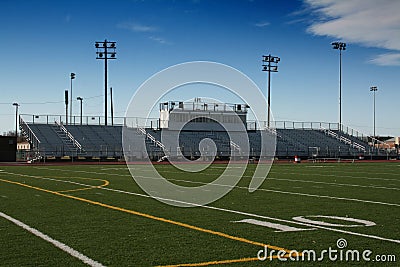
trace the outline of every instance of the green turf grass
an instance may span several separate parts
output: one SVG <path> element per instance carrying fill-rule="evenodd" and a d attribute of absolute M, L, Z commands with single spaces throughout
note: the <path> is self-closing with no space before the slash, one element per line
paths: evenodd
<path fill-rule="evenodd" d="M 118 211 L 53 194 L 0 181 L 0 211 L 9 215 L 72 247 L 87 256 L 105 265 L 120 266 L 149 266 L 201 262 L 256 257 L 261 247 L 160 221 Z M 296 216 L 324 215 L 356 218 L 375 222 L 377 226 L 365 227 L 328 227 L 334 229 L 343 230 L 391 239 L 400 240 L 400 163 L 344 163 L 340 164 L 274 164 L 268 178 L 257 192 L 249 193 L 247 187 L 255 165 L 251 165 L 237 187 L 224 197 L 208 206 L 291 221 Z M 1 167 L 0 178 L 54 191 L 80 189 L 84 186 L 64 181 L 96 186 L 103 185 L 103 181 L 91 179 L 107 180 L 111 183 L 103 188 L 64 192 L 66 194 L 183 223 L 254 241 L 296 250 L 311 249 L 318 251 L 331 247 L 335 249 L 338 238 L 346 238 L 349 249 L 372 250 L 374 254 L 396 254 L 398 264 L 400 260 L 400 244 L 392 242 L 321 229 L 295 232 L 278 232 L 274 229 L 234 221 L 253 219 L 277 223 L 277 221 L 203 207 L 193 208 L 182 208 L 170 206 L 146 197 L 142 190 L 136 185 L 126 167 L 121 165 L 39 166 Z M 30 265 L 63 266 L 79 266 L 82 262 L 0 217 L 0 261 L 2 266 Z M 157 169 L 174 183 L 187 186 L 201 185 L 215 179 L 225 165 L 214 165 L 200 173 L 188 175 L 169 165 L 156 165 Z M 232 263 L 232 266 L 259 266 L 271 263 L 253 261 L 245 263 Z M 340 263 L 327 260 L 323 262 L 305 262 L 307 266 L 335 265 Z M 384 266 L 380 262 L 361 262 L 341 263 L 347 265 L 358 265 Z M 105 188 L 116 189 L 144 195 L 140 196 L 106 190 Z M 350 223 L 331 219 L 322 219 L 326 222 L 344 224 Z M 273 264 L 288 264 L 299 266 L 297 262 L 282 263 L 274 259 Z M 288 223 L 291 227 L 310 228 Z M 370 203 L 361 201 L 373 201 L 382 203 Z M 385 263 L 396 267 L 396 263 Z M 320 197 L 327 196 L 347 199 Z"/>

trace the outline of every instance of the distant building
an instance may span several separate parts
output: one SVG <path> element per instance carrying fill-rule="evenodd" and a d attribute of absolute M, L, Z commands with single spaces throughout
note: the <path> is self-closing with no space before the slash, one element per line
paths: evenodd
<path fill-rule="evenodd" d="M 384 142 L 392 149 L 396 147 L 396 144 L 398 147 L 399 143 L 400 137 L 395 137 L 388 139 Z"/>
<path fill-rule="evenodd" d="M 18 142 L 17 145 L 17 150 L 19 151 L 23 150 L 27 151 L 25 150 L 30 150 L 30 143 L 26 141 L 22 142 Z"/>

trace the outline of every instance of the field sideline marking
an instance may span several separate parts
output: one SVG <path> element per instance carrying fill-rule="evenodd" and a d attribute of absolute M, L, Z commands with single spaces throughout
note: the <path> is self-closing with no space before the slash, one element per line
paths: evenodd
<path fill-rule="evenodd" d="M 111 183 L 107 180 L 94 178 L 75 177 L 73 177 L 77 179 L 90 180 L 95 180 L 102 181 L 103 183 L 102 185 L 94 186 L 90 186 L 88 188 L 86 184 L 85 186 L 87 187 L 82 188 L 66 190 L 57 191 L 60 192 L 71 192 L 87 190 L 104 187 L 109 185 Z M 64 177 L 56 177 L 59 178 L 66 178 Z M 66 177 L 69 178 L 70 180 L 70 177 Z"/>
<path fill-rule="evenodd" d="M 307 193 L 293 192 L 277 190 L 269 189 L 259 188 L 255 191 L 263 191 L 277 193 L 285 194 L 298 195 L 310 197 L 325 198 L 338 200 L 342 200 L 359 202 L 375 204 L 390 206 L 395 206 L 400 207 L 400 204 L 395 203 L 391 203 L 376 201 L 368 200 L 364 200 L 352 198 L 339 197 L 323 195 L 309 194 Z M 194 184 L 208 184 L 203 182 L 190 181 L 179 179 L 174 179 L 168 178 L 167 180 L 184 182 Z M 247 187 L 239 186 L 233 186 L 217 184 L 213 184 L 216 186 L 221 186 L 234 188 L 247 190 L 248 188 Z M 137 176 L 137 177 L 153 179 L 159 179 L 154 177 L 146 176 Z"/>
<path fill-rule="evenodd" d="M 34 235 L 50 243 L 56 247 L 67 253 L 72 256 L 80 260 L 86 264 L 90 266 L 97 267 L 103 267 L 104 265 L 86 256 L 65 244 L 52 238 L 36 229 L 31 227 L 24 223 L 0 211 L 0 216 L 9 221 L 29 232 Z"/>
<path fill-rule="evenodd" d="M 38 169 L 42 169 L 56 171 L 63 171 L 63 172 L 67 171 L 76 172 L 97 174 L 104 175 L 122 176 L 126 176 L 131 177 L 131 175 L 120 174 L 104 172 L 83 171 L 81 170 L 71 170 L 57 169 L 45 167 L 32 167 Z M 398 179 L 382 178 L 371 177 L 367 177 L 351 176 L 347 175 L 345 176 L 341 176 L 338 178 L 349 178 L 356 179 L 369 180 L 390 181 L 395 181 L 400 182 L 400 180 Z M 311 174 L 303 173 L 296 173 L 288 172 L 284 173 L 280 171 L 279 174 L 285 174 L 305 176 L 316 176 L 337 177 L 337 175 L 331 174 L 321 174 L 309 173 Z M 113 169 L 117 169 L 129 172 L 129 170 L 127 167 L 123 168 L 119 168 L 111 168 Z M 172 171 L 163 171 L 163 172 L 180 174 L 182 172 Z M 202 173 L 202 175 L 209 176 L 215 174 Z M 279 178 L 267 177 L 267 179 L 280 179 L 282 178 Z M 244 175 L 243 177 L 251 178 L 253 176 Z M 277 173 L 279 172 L 274 171 L 270 171 L 269 173 Z M 104 170 L 107 168 L 103 168 L 100 170 Z M 313 182 L 314 181 L 306 180 L 307 181 Z M 350 185 L 356 185 L 354 184 L 347 184 Z M 392 174 L 395 175 L 399 175 L 397 174 Z M 362 186 L 364 185 L 359 185 Z"/>
<path fill-rule="evenodd" d="M 148 214 L 111 205 L 79 197 L 60 193 L 56 191 L 53 191 L 42 188 L 4 179 L 0 179 L 0 181 L 25 187 L 36 190 L 41 191 L 71 199 L 82 201 L 90 204 L 107 208 L 139 216 L 154 220 L 163 222 L 175 225 L 194 230 L 215 235 L 236 241 L 263 247 L 267 246 L 269 248 L 276 250 L 283 250 L 288 253 L 292 251 L 291 250 L 255 241 L 252 241 L 248 239 L 234 236 L 220 232 L 203 228 L 172 220 L 163 218 Z"/>
<path fill-rule="evenodd" d="M 386 187 L 377 185 L 370 185 L 348 184 L 338 183 L 322 182 L 310 180 L 302 180 L 285 178 L 281 178 L 267 177 L 267 179 L 275 180 L 290 181 L 296 181 L 308 183 L 312 183 L 332 185 L 336 185 L 354 187 L 359 187 L 379 189 L 394 190 L 400 190 L 400 188 L 395 187 L 395 188 Z M 400 181 L 396 179 L 376 178 L 363 177 L 347 176 L 341 176 L 338 178 L 350 178 L 368 180 L 394 181 Z M 104 175 L 112 175 L 121 176 L 121 175 L 112 173 L 102 172 L 98 173 L 96 172 L 78 171 L 74 171 L 77 172 L 90 173 Z M 320 174 L 312 174 L 290 173 L 279 173 L 282 174 L 287 174 L 313 176 Z M 180 172 L 174 171 L 162 171 L 168 173 L 173 173 L 180 174 Z M 336 177 L 335 175 L 331 175 L 321 174 L 321 176 Z M 211 176 L 215 174 L 201 173 L 205 176 Z M 252 176 L 247 175 L 243 175 L 243 178 L 251 178 Z M 54 170 L 50 168 L 43 168 L 45 169 Z M 120 170 L 124 170 L 124 168 L 119 168 Z M 132 176 L 130 175 L 122 175 L 124 176 Z M 186 181 L 184 180 L 176 180 L 179 181 Z M 104 168 L 101 170 L 105 170 Z M 273 173 L 272 171 L 269 173 Z"/>
<path fill-rule="evenodd" d="M 353 187 L 357 187 L 376 188 L 382 189 L 399 190 L 400 190 L 400 188 L 390 188 L 377 185 L 373 185 L 367 186 L 369 185 L 350 184 L 332 183 L 315 181 L 311 180 L 300 180 L 285 178 L 281 178 L 267 177 L 267 179 L 279 180 L 298 181 L 312 183 L 324 183 L 330 185 L 355 186 Z M 279 172 L 279 174 L 284 174 L 308 176 L 323 176 L 341 178 L 350 178 L 355 179 L 372 180 L 391 181 L 395 181 L 399 182 L 400 180 L 395 179 L 379 178 L 362 177 L 348 176 L 341 176 L 337 177 L 336 175 L 318 174 L 314 174 L 292 173 L 285 173 Z M 164 171 L 162 172 L 180 174 L 180 172 L 174 171 Z M 205 176 L 211 176 L 215 174 L 203 173 L 201 174 Z M 251 178 L 253 177 L 248 175 L 244 175 L 242 177 L 247 178 Z M 107 173 L 102 173 L 105 174 L 109 174 Z M 273 173 L 272 171 L 269 173 Z"/>
<path fill-rule="evenodd" d="M 351 198 L 339 197 L 323 195 L 310 194 L 306 193 L 293 192 L 277 190 L 269 189 L 259 188 L 255 191 L 264 191 L 284 194 L 288 194 L 305 196 L 310 197 L 324 198 L 340 200 L 351 201 L 366 203 L 400 207 L 400 204 L 383 202 L 370 200 L 366 200 Z M 127 177 L 131 177 L 131 175 L 118 174 L 110 173 L 104 173 L 84 171 L 77 171 L 67 170 L 73 172 L 78 172 L 91 174 L 104 175 L 122 176 Z M 208 184 L 203 182 L 189 181 L 181 179 L 174 179 L 168 178 L 167 180 L 184 182 L 188 183 L 197 184 Z M 229 187 L 241 189 L 248 189 L 247 187 L 237 186 L 229 186 Z M 41 169 L 45 169 L 49 170 L 58 171 L 55 169 L 42 167 Z M 151 177 L 139 176 L 143 178 L 158 179 L 158 178 Z M 8 174 L 21 175 L 15 173 L 7 172 Z M 271 178 L 268 176 L 267 180 Z M 68 171 L 66 170 L 60 170 L 63 171 Z M 223 186 L 228 186 L 226 185 L 220 185 Z M 249 177 L 248 175 L 244 177 Z M 272 179 L 277 179 L 276 177 Z M 22 176 L 25 174 L 21 174 Z M 213 184 L 218 185 L 219 184 Z"/>
<path fill-rule="evenodd" d="M 386 238 L 378 236 L 371 235 L 354 232 L 333 228 L 326 227 L 322 226 L 299 222 L 276 218 L 262 215 L 239 211 L 210 206 L 204 205 L 206 206 L 199 206 L 201 207 L 214 210 L 243 215 L 258 218 L 294 224 L 311 227 L 318 228 L 330 231 L 338 232 L 347 234 L 375 239 L 379 240 L 392 242 L 400 244 L 400 240 Z M 143 197 L 150 198 L 160 199 L 162 198 L 152 197 L 147 195 L 110 188 L 104 188 L 104 187 L 100 190 L 105 190 L 115 192 Z M 45 179 L 59 181 L 63 181 L 49 178 L 41 177 L 41 179 Z M 166 199 L 173 202 L 177 200 Z M 19 174 L 9 173 L 10 174 L 18 175 Z M 294 193 L 297 194 L 302 194 L 300 193 Z M 336 198 L 334 197 L 328 197 L 331 198 Z M 187 204 L 192 204 L 190 203 L 184 203 Z M 358 201 L 365 202 L 360 200 Z M 191 203 L 194 205 L 196 204 Z M 30 175 L 25 175 L 28 176 Z"/>
<path fill-rule="evenodd" d="M 336 177 L 338 176 L 346 178 L 365 179 L 372 180 L 376 180 L 395 181 L 399 181 L 399 179 L 386 178 L 376 177 L 360 177 L 348 175 L 342 175 L 338 173 L 352 173 L 354 172 L 344 171 L 338 171 L 334 170 L 339 174 L 327 174 L 330 172 L 322 170 L 317 170 L 322 172 L 325 174 L 307 173 L 299 173 L 287 172 L 283 172 L 271 171 L 270 173 L 288 174 L 305 175 L 311 175 L 315 176 L 316 175 L 330 177 Z M 384 175 L 399 175 L 396 173 L 375 173 L 373 174 Z M 356 173 L 365 174 L 371 174 L 368 172 L 358 172 Z"/>
<path fill-rule="evenodd" d="M 392 188 L 380 186 L 370 185 L 366 185 L 348 184 L 336 183 L 328 182 L 324 182 L 305 180 L 294 179 L 282 178 L 277 178 L 267 177 L 267 179 L 283 181 L 289 181 L 307 183 L 322 184 L 326 185 L 343 186 L 353 187 L 370 188 L 376 189 L 395 190 L 400 190 L 400 188 L 394 187 Z"/>
<path fill-rule="evenodd" d="M 337 186 L 335 185 L 344 186 L 354 187 L 371 188 L 375 189 L 396 190 L 400 190 L 400 188 L 394 187 L 387 187 L 376 185 L 369 185 L 349 184 L 337 183 L 327 182 L 323 182 L 308 180 L 302 180 L 285 178 L 281 178 L 267 177 L 267 179 L 274 180 L 300 182 L 306 183 L 310 183 L 323 184 Z M 357 177 L 349 176 L 340 176 L 340 178 L 344 178 L 343 177 L 347 178 L 366 179 L 370 179 L 377 180 L 378 178 Z M 180 174 L 180 172 L 172 171 L 164 171 L 162 172 Z M 215 175 L 213 174 L 204 173 L 201 175 L 207 176 Z M 252 178 L 252 176 L 246 175 L 241 176 L 244 178 Z M 400 180 L 382 178 L 381 180 L 393 180 L 398 181 Z M 335 177 L 334 175 L 320 175 L 323 176 L 330 176 Z M 288 174 L 297 174 L 295 173 L 285 173 Z M 180 181 L 186 181 L 184 180 L 177 180 Z M 109 174 L 107 173 L 102 173 L 105 174 Z M 284 173 L 279 173 L 282 174 L 286 174 Z M 302 174 L 300 175 L 304 175 L 306 174 Z"/>

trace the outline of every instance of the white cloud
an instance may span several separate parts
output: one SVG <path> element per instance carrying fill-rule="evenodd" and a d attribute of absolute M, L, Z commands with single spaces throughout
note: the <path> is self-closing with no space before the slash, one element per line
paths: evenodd
<path fill-rule="evenodd" d="M 170 44 L 166 39 L 158 37 L 152 36 L 150 36 L 149 39 L 159 43 L 162 44 Z"/>
<path fill-rule="evenodd" d="M 388 54 L 383 54 L 379 55 L 375 58 L 371 59 L 370 62 L 381 66 L 400 66 L 400 53 L 386 53 Z"/>
<path fill-rule="evenodd" d="M 117 25 L 117 27 L 130 30 L 134 32 L 152 32 L 157 31 L 157 28 L 155 27 L 141 24 L 132 22 L 124 22 L 126 23 L 121 23 Z"/>
<path fill-rule="evenodd" d="M 270 23 L 265 21 L 261 21 L 263 22 L 258 22 L 254 24 L 254 26 L 259 27 L 265 27 L 270 25 Z"/>
<path fill-rule="evenodd" d="M 317 19 L 308 27 L 308 31 L 313 34 L 317 35 L 334 37 L 346 41 L 370 47 L 384 48 L 384 49 L 400 51 L 400 1 L 396 0 L 339 0 L 304 0 L 313 13 L 318 15 Z M 382 55 L 376 59 L 375 63 L 384 58 L 388 59 L 387 55 Z"/>

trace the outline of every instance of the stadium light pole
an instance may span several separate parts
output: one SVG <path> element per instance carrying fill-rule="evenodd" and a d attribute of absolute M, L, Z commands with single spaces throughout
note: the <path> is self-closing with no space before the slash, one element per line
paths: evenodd
<path fill-rule="evenodd" d="M 375 101 L 375 95 L 378 89 L 377 86 L 371 86 L 370 89 L 371 92 L 373 92 L 373 135 L 375 139 L 376 137 L 376 110 L 375 106 L 376 108 Z"/>
<path fill-rule="evenodd" d="M 72 112 L 73 96 L 72 91 L 73 87 L 72 86 L 72 82 L 75 78 L 76 73 L 70 73 L 70 124 L 72 124 Z"/>
<path fill-rule="evenodd" d="M 262 61 L 263 63 L 262 68 L 263 66 L 262 71 L 267 71 L 268 73 L 268 81 L 267 104 L 267 127 L 270 128 L 270 115 L 271 99 L 270 94 L 271 88 L 270 90 L 271 78 L 271 72 L 278 72 L 278 68 L 277 64 L 280 60 L 280 58 L 275 56 L 271 56 L 271 54 L 267 55 L 269 56 L 261 56 L 263 57 Z"/>
<path fill-rule="evenodd" d="M 346 43 L 342 42 L 333 42 L 330 44 L 334 47 L 332 48 L 335 49 L 339 50 L 339 129 L 341 132 L 342 128 L 342 50 L 346 50 Z"/>
<path fill-rule="evenodd" d="M 111 123 L 113 127 L 114 123 L 114 116 L 113 101 L 113 95 L 112 91 L 113 93 L 112 87 L 110 87 L 110 99 L 111 115 Z"/>
<path fill-rule="evenodd" d="M 20 105 L 17 103 L 15 102 L 11 105 L 15 106 L 16 110 L 15 121 L 15 136 L 18 137 L 18 133 L 17 135 L 18 131 L 18 109 Z"/>
<path fill-rule="evenodd" d="M 66 89 L 65 92 L 65 112 L 66 118 L 65 122 L 67 126 L 68 124 L 68 89 Z"/>
<path fill-rule="evenodd" d="M 105 96 L 105 100 L 104 102 L 105 106 L 104 111 L 105 109 L 105 125 L 107 125 L 107 92 L 108 94 L 107 85 L 107 74 L 108 70 L 107 61 L 110 59 L 116 59 L 116 51 L 115 53 L 116 46 L 116 42 L 110 41 L 105 40 L 100 42 L 95 42 L 95 46 L 97 50 L 96 53 L 96 59 L 99 59 L 104 60 L 105 64 L 105 72 L 104 76 L 105 80 L 105 90 L 104 92 Z"/>
<path fill-rule="evenodd" d="M 83 98 L 81 97 L 77 97 L 77 100 L 80 101 L 80 125 L 82 125 L 82 104 Z"/>

